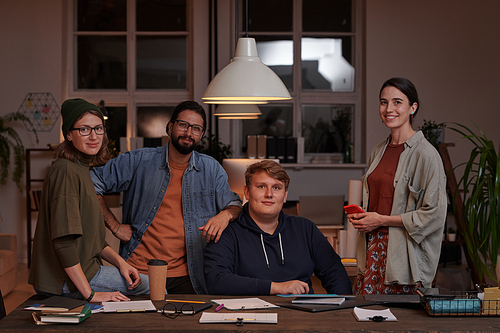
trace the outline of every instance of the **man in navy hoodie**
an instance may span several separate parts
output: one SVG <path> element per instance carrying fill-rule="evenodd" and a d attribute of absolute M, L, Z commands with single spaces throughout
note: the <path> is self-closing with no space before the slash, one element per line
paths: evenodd
<path fill-rule="evenodd" d="M 204 272 L 209 293 L 215 295 L 256 295 L 313 293 L 311 278 L 313 273 L 321 280 L 323 288 L 330 294 L 352 294 L 351 284 L 340 258 L 313 222 L 305 218 L 284 214 L 282 208 L 286 201 L 290 179 L 282 166 L 274 161 L 265 160 L 250 165 L 245 173 L 245 187 L 244 192 L 249 201 L 243 208 L 238 219 L 229 225 L 217 243 L 210 242 L 205 249 Z"/>

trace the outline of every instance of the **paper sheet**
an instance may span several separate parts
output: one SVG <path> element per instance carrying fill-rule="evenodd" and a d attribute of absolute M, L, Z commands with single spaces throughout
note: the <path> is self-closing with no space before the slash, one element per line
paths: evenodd
<path fill-rule="evenodd" d="M 352 310 L 354 315 L 358 321 L 368 321 L 372 320 L 372 318 L 377 316 L 385 318 L 384 319 L 384 321 L 397 321 L 397 319 L 392 313 L 389 308 L 382 310 L 373 310 L 356 307 Z"/>
<path fill-rule="evenodd" d="M 214 313 L 204 312 L 200 318 L 199 323 L 236 323 L 240 317 L 243 323 L 257 323 L 278 324 L 278 313 Z"/>
<path fill-rule="evenodd" d="M 151 300 L 144 300 L 142 301 L 137 301 L 115 302 L 103 302 L 102 304 L 104 307 L 104 312 L 138 312 L 155 311 L 157 310 Z"/>
<path fill-rule="evenodd" d="M 251 310 L 260 309 L 279 308 L 279 307 L 271 303 L 265 301 L 259 298 L 239 298 L 237 299 L 221 299 L 213 300 L 211 301 L 217 304 L 223 304 L 226 309 L 231 310 Z"/>

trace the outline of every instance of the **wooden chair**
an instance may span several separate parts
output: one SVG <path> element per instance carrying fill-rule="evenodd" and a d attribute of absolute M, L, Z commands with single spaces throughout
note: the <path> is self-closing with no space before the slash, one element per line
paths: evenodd
<path fill-rule="evenodd" d="M 337 253 L 338 252 L 339 246 L 339 234 L 340 230 L 344 229 L 344 212 L 343 208 L 344 204 L 344 195 L 330 195 L 328 196 L 300 196 L 298 206 L 298 215 L 307 218 L 315 223 L 328 240 Z"/>

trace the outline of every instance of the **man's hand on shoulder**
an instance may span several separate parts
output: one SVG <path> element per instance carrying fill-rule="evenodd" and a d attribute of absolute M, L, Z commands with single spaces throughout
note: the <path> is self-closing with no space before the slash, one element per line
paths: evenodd
<path fill-rule="evenodd" d="M 290 280 L 292 281 L 279 282 L 281 283 L 276 282 L 272 282 L 270 292 L 271 295 L 280 294 L 305 294 L 309 293 L 309 288 L 308 284 L 302 281 L 298 280 Z"/>
<path fill-rule="evenodd" d="M 207 243 L 213 240 L 216 244 L 218 242 L 223 232 L 230 222 L 238 217 L 241 210 L 241 207 L 233 205 L 227 207 L 218 214 L 210 219 L 203 227 L 198 228 L 202 233 L 202 237 L 206 239 Z"/>

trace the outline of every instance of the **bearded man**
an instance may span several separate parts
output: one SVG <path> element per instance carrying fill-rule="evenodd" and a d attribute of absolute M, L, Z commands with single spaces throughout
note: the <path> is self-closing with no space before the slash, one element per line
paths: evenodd
<path fill-rule="evenodd" d="M 203 260 L 205 245 L 211 241 L 217 242 L 229 222 L 237 218 L 241 210 L 241 201 L 238 195 L 230 190 L 227 180 L 227 174 L 218 162 L 210 156 L 198 153 L 194 149 L 204 136 L 206 125 L 206 115 L 201 105 L 193 101 L 184 101 L 176 107 L 170 120 L 166 126 L 166 132 L 171 138 L 163 147 L 138 149 L 121 154 L 104 165 L 93 169 L 91 175 L 101 206 L 107 228 L 121 241 L 119 254 L 130 264 L 144 274 L 148 273 L 147 264 L 149 259 L 160 259 L 168 262 L 167 292 L 171 294 L 207 293 L 206 285 L 203 274 Z M 123 192 L 122 219 L 121 224 L 108 208 L 102 197 L 102 194 Z"/>

